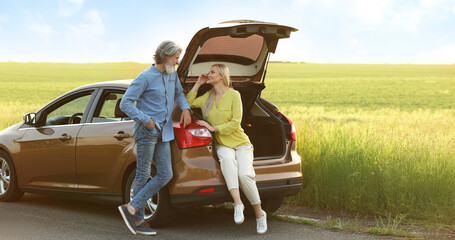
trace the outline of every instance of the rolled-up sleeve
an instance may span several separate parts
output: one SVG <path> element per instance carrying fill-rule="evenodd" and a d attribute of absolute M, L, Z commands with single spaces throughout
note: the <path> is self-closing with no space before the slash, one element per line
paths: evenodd
<path fill-rule="evenodd" d="M 143 77 L 140 76 L 134 80 L 128 88 L 124 95 L 120 104 L 120 109 L 134 121 L 143 123 L 145 125 L 150 121 L 150 117 L 140 110 L 134 104 L 143 93 L 147 86 L 147 80 Z"/>

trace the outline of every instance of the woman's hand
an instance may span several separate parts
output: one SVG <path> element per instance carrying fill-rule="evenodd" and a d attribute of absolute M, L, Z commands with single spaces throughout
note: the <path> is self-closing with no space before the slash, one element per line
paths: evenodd
<path fill-rule="evenodd" d="M 201 74 L 198 79 L 196 83 L 196 84 L 200 86 L 204 84 L 208 81 L 208 75 L 206 74 Z"/>
<path fill-rule="evenodd" d="M 193 86 L 191 90 L 189 91 L 192 92 L 197 92 L 200 86 L 204 84 L 208 81 L 208 78 L 207 74 L 201 74 L 196 82 Z"/>
<path fill-rule="evenodd" d="M 214 127 L 207 122 L 202 120 L 198 120 L 197 123 L 199 125 L 205 127 L 210 131 L 212 132 L 216 132 L 217 128 L 216 130 L 216 127 Z"/>

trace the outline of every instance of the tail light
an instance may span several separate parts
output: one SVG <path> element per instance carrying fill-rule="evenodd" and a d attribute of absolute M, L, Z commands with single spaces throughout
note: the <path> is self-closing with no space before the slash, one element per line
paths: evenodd
<path fill-rule="evenodd" d="M 206 146 L 210 144 L 213 138 L 209 130 L 199 125 L 193 120 L 185 129 L 182 123 L 175 123 L 173 124 L 175 139 L 179 148 L 181 149 L 188 148 Z"/>
<path fill-rule="evenodd" d="M 289 123 L 291 127 L 291 137 L 293 141 L 296 141 L 297 137 L 296 139 L 296 129 L 294 124 L 293 123 L 288 117 L 283 114 L 281 115 L 284 116 L 287 120 Z"/>
<path fill-rule="evenodd" d="M 215 188 L 205 188 L 200 190 L 196 193 L 211 193 L 215 191 Z"/>

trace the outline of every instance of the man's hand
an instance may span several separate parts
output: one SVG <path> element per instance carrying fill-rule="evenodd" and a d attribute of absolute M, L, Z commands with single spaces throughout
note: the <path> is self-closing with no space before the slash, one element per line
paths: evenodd
<path fill-rule="evenodd" d="M 182 124 L 182 121 L 185 129 L 191 122 L 191 114 L 189 110 L 190 109 L 187 109 L 183 110 L 183 111 L 181 115 L 180 121 Z"/>
<path fill-rule="evenodd" d="M 144 126 L 150 128 L 155 128 L 156 125 L 155 124 L 153 120 L 151 119 L 150 118 L 149 122 Z"/>

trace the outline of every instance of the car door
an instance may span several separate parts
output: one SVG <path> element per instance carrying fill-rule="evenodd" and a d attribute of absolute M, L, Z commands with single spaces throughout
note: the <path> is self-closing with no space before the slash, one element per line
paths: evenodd
<path fill-rule="evenodd" d="M 48 106 L 39 113 L 37 124 L 38 126 L 29 127 L 20 141 L 22 169 L 22 176 L 24 181 L 24 185 L 31 187 L 62 189 L 76 189 L 78 184 L 76 173 L 75 156 L 75 150 L 77 135 L 82 126 L 81 121 L 87 113 L 88 107 L 93 94 L 93 90 L 71 94 Z"/>
<path fill-rule="evenodd" d="M 96 108 L 91 111 L 92 115 L 88 121 L 82 128 L 78 134 L 76 152 L 76 165 L 78 176 L 80 190 L 98 192 L 111 192 L 115 184 L 119 177 L 124 164 L 130 155 L 134 148 L 133 127 L 134 121 L 130 119 L 118 108 L 125 90 L 103 90 L 98 98 Z"/>

